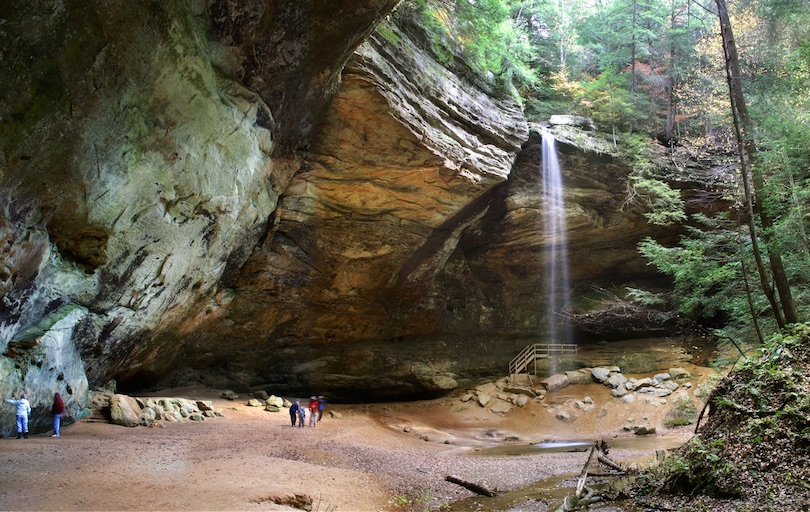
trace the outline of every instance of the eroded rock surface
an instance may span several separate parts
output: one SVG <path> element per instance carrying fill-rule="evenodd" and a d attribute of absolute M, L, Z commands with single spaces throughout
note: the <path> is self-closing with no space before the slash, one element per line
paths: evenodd
<path fill-rule="evenodd" d="M 13 48 L 0 59 L 0 199 L 0 353 L 0 376 L 15 388 L 37 388 L 42 409 L 54 390 L 63 392 L 70 417 L 86 402 L 88 385 L 114 378 L 131 385 L 199 382 L 240 391 L 264 382 L 356 399 L 441 393 L 481 376 L 501 373 L 514 353 L 543 330 L 543 241 L 539 206 L 539 135 L 531 135 L 518 103 L 498 91 L 485 91 L 433 61 L 416 35 L 388 23 L 353 52 L 397 1 L 327 2 L 187 2 L 112 1 L 87 7 L 57 0 L 43 0 L 1 9 L 3 48 Z M 608 157 L 562 146 L 575 284 L 582 291 L 594 283 L 620 283 L 655 278 L 635 253 L 635 242 L 651 231 L 638 212 L 622 211 L 624 167 Z"/>

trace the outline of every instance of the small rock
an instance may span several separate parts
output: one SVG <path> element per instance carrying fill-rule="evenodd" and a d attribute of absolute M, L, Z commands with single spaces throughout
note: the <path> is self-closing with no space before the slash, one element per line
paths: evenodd
<path fill-rule="evenodd" d="M 250 399 L 246 404 L 247 406 L 256 407 L 260 407 L 262 404 L 259 400 L 255 399 Z"/>
<path fill-rule="evenodd" d="M 212 411 L 214 410 L 213 406 L 213 402 L 211 401 L 198 400 L 196 403 L 197 406 L 200 411 Z"/>
<path fill-rule="evenodd" d="M 238 398 L 239 396 L 231 390 L 226 390 L 221 393 L 221 397 L 228 400 L 234 400 Z"/>
<path fill-rule="evenodd" d="M 624 387 L 623 385 L 611 390 L 610 389 L 610 394 L 614 397 L 621 397 L 625 396 L 628 392 Z"/>
<path fill-rule="evenodd" d="M 671 380 L 667 380 L 669 381 L 662 382 L 661 385 L 662 387 L 671 391 L 675 391 L 676 390 L 680 387 L 678 383 Z"/>
<path fill-rule="evenodd" d="M 479 392 L 477 396 L 477 400 L 478 404 L 482 407 L 486 407 L 486 406 L 492 398 L 491 395 L 487 394 L 488 393 Z"/>
<path fill-rule="evenodd" d="M 564 411 L 559 411 L 555 414 L 555 418 L 560 421 L 566 423 L 571 423 L 575 421 L 576 417 L 570 415 Z"/>
<path fill-rule="evenodd" d="M 621 400 L 625 403 L 631 403 L 635 400 L 635 396 L 633 393 L 629 393 L 621 397 Z"/>
<path fill-rule="evenodd" d="M 467 402 L 473 399 L 475 395 L 472 393 L 466 393 L 460 397 L 460 400 L 463 402 Z"/>
<path fill-rule="evenodd" d="M 668 373 L 662 373 L 660 374 L 656 374 L 652 379 L 656 382 L 662 382 L 670 379 L 672 376 Z"/>
<path fill-rule="evenodd" d="M 501 414 L 506 414 L 512 411 L 512 407 L 508 403 L 501 400 L 497 400 L 490 408 L 489 410 L 494 413 Z"/>
<path fill-rule="evenodd" d="M 205 421 L 205 416 L 201 414 L 197 413 L 190 415 L 189 418 L 192 421 Z"/>

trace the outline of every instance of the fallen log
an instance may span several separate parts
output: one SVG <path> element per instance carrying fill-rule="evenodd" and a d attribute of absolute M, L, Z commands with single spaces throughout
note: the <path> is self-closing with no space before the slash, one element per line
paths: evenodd
<path fill-rule="evenodd" d="M 591 449 L 589 456 L 581 472 L 576 489 L 575 496 L 577 498 L 579 498 L 585 486 L 590 466 L 596 454 L 597 458 L 599 452 L 598 448 L 598 444 L 594 444 Z"/>
<path fill-rule="evenodd" d="M 482 485 L 471 482 L 463 479 L 457 476 L 452 475 L 448 475 L 445 479 L 447 481 L 463 487 L 471 491 L 483 496 L 494 497 L 496 493 L 492 490 Z"/>

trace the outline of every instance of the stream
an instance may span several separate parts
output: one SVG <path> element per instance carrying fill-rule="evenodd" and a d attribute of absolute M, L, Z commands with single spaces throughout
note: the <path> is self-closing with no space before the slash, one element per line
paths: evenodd
<path fill-rule="evenodd" d="M 448 510 L 458 512 L 537 512 L 557 510 L 565 498 L 574 495 L 578 474 L 565 474 L 546 478 L 513 490 L 499 493 L 493 497 L 476 496 L 453 502 Z M 595 440 L 574 440 L 572 441 L 557 441 L 523 445 L 500 446 L 481 449 L 475 452 L 474 456 L 516 456 L 559 452 L 588 451 Z M 649 455 L 621 460 L 625 464 L 645 466 L 655 459 L 655 450 L 667 450 L 680 446 L 684 440 L 679 438 L 660 436 L 636 436 L 613 439 L 609 442 L 611 449 L 639 451 L 649 451 Z M 610 486 L 623 486 L 629 483 L 633 477 L 601 477 L 589 476 L 588 486 L 597 490 Z M 601 507 L 587 509 L 595 511 L 618 511 L 635 512 L 642 510 L 628 502 L 619 502 Z"/>

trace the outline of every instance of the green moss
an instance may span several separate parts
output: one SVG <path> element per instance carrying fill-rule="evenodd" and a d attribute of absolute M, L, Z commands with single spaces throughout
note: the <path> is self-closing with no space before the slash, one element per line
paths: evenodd
<path fill-rule="evenodd" d="M 74 304 L 66 304 L 47 315 L 34 324 L 25 329 L 12 338 L 11 343 L 20 344 L 27 344 L 32 342 L 37 338 L 43 335 L 52 328 L 55 324 L 69 315 L 75 310 L 81 307 Z"/>

